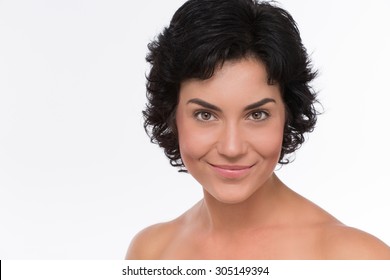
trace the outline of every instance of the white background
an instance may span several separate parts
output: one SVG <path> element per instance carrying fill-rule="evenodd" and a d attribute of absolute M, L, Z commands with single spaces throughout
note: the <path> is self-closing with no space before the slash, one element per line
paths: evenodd
<path fill-rule="evenodd" d="M 141 113 L 145 102 L 146 44 L 167 25 L 174 12 L 184 1 L 68 0 L 0 0 L 0 259 L 123 259 L 128 245 L 135 233 L 148 225 L 177 217 L 201 198 L 201 187 L 188 175 L 179 173 L 170 166 L 161 149 L 151 144 L 143 130 Z M 356 1 L 323 0 L 319 1 L 280 0 L 281 6 L 287 9 L 297 21 L 304 42 L 320 75 L 314 84 L 325 110 L 309 139 L 297 153 L 295 161 L 276 172 L 290 187 L 322 207 L 345 223 L 372 233 L 390 245 L 389 161 L 390 155 L 388 136 L 389 109 L 390 21 L 390 4 L 386 0 Z"/>

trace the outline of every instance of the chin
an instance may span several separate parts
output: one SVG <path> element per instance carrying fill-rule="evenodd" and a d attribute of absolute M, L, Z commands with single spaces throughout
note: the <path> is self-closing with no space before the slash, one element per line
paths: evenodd
<path fill-rule="evenodd" d="M 237 204 L 242 203 L 249 199 L 256 191 L 256 190 L 251 189 L 253 190 L 248 189 L 244 186 L 240 185 L 222 185 L 224 186 L 219 186 L 210 190 L 205 189 L 205 193 L 207 193 L 209 197 L 211 197 L 215 200 L 221 203 L 228 204 Z"/>

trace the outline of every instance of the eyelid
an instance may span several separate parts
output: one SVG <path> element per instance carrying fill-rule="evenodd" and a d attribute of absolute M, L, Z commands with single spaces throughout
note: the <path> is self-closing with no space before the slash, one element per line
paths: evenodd
<path fill-rule="evenodd" d="M 193 115 L 196 120 L 203 122 L 208 122 L 216 120 L 217 118 L 215 114 L 216 113 L 211 112 L 210 110 L 204 109 L 199 109 L 195 111 L 194 111 Z M 210 114 L 211 118 L 207 120 L 202 119 L 198 116 L 201 114 L 204 113 Z"/>
<path fill-rule="evenodd" d="M 263 121 L 269 118 L 270 114 L 267 110 L 261 109 L 258 108 L 258 109 L 253 110 L 249 112 L 248 113 L 246 118 L 250 118 L 254 113 L 260 113 L 264 115 L 265 115 L 265 117 L 260 119 L 252 119 L 255 121 L 259 121 L 257 122 Z"/>

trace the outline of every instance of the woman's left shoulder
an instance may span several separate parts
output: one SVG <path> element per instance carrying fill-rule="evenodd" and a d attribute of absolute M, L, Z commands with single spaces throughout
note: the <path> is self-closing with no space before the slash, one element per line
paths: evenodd
<path fill-rule="evenodd" d="M 383 259 L 390 260 L 390 247 L 378 238 L 368 233 L 358 229 L 346 226 L 342 224 L 334 224 L 325 227 L 324 234 L 324 251 L 326 259 L 373 259 Z"/>

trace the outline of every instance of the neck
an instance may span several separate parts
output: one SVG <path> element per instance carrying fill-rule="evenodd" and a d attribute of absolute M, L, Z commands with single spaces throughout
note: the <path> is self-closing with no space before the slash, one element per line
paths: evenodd
<path fill-rule="evenodd" d="M 278 195 L 284 184 L 273 174 L 269 180 L 247 199 L 241 203 L 229 204 L 218 201 L 208 193 L 205 191 L 203 200 L 200 206 L 200 210 L 203 218 L 204 226 L 215 233 L 220 232 L 234 234 L 242 231 L 251 230 L 265 226 L 271 222 L 277 206 Z"/>

